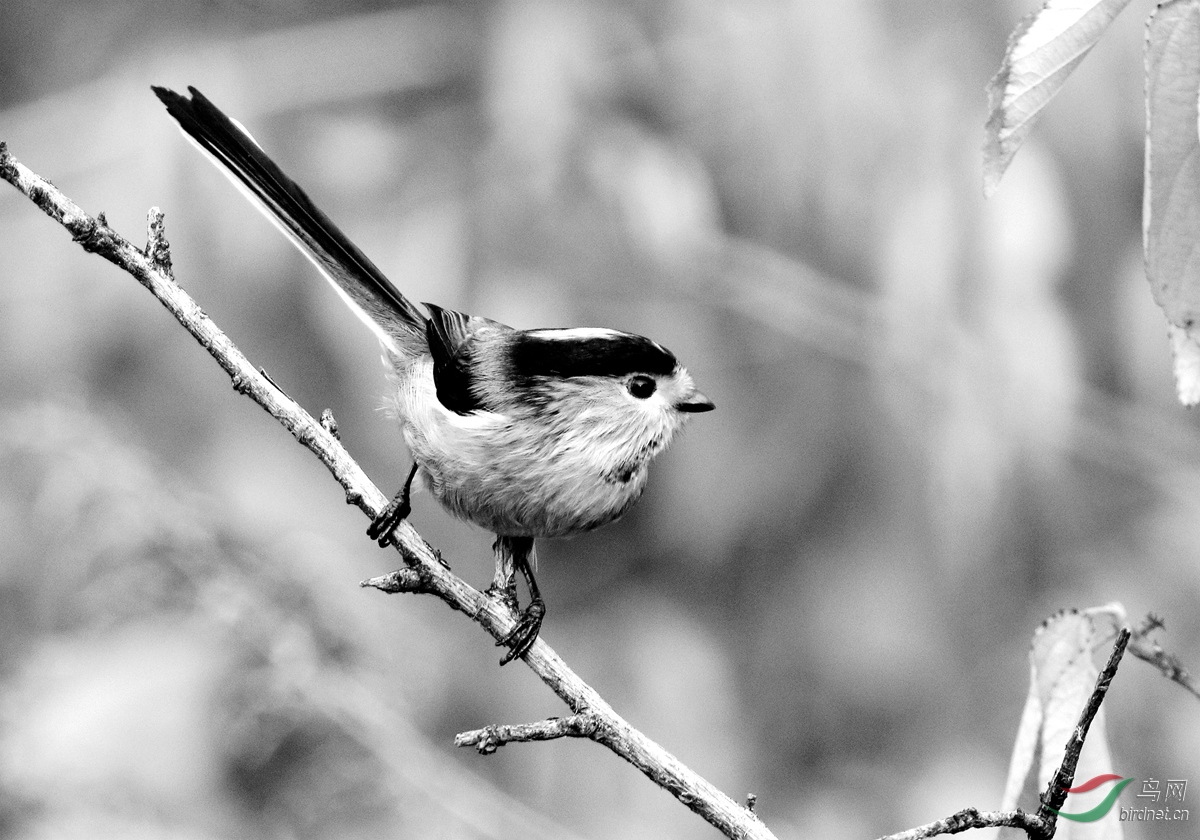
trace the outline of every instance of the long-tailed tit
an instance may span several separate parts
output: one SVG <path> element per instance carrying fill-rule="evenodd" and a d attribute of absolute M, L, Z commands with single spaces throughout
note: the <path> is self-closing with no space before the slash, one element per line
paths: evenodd
<path fill-rule="evenodd" d="M 490 530 L 507 544 L 530 589 L 530 600 L 512 631 L 498 643 L 509 648 L 501 664 L 524 655 L 536 639 L 545 610 L 531 568 L 534 538 L 577 534 L 616 520 L 634 504 L 645 487 L 650 460 L 664 450 L 691 414 L 711 410 L 714 404 L 697 390 L 690 376 L 669 351 L 649 338 L 608 329 L 584 328 L 517 330 L 497 322 L 427 304 L 425 317 L 262 150 L 251 136 L 192 87 L 190 99 L 167 89 L 152 88 L 182 128 L 314 263 L 343 299 L 380 340 L 395 389 L 394 407 L 414 464 L 401 490 L 367 531 L 383 547 L 409 512 L 409 491 L 416 476 L 448 512 Z"/>

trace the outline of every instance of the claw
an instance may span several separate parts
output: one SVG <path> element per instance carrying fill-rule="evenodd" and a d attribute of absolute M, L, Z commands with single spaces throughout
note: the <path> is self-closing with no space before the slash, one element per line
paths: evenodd
<path fill-rule="evenodd" d="M 496 643 L 496 646 L 508 646 L 509 650 L 500 661 L 501 666 L 525 655 L 537 639 L 546 610 L 544 603 L 540 598 L 535 598 L 522 612 L 518 621 L 512 630 Z"/>
<path fill-rule="evenodd" d="M 391 541 L 393 533 L 403 520 L 407 518 L 411 512 L 411 508 L 407 498 L 397 495 L 388 505 L 372 522 L 367 531 L 368 537 L 377 542 L 382 547 L 386 547 Z"/>
<path fill-rule="evenodd" d="M 407 479 L 400 491 L 396 494 L 385 508 L 372 522 L 367 531 L 369 538 L 377 542 L 380 547 L 386 548 L 392 540 L 392 535 L 401 522 L 408 517 L 411 512 L 410 501 L 410 491 L 412 482 L 418 469 L 418 464 L 414 462 Z"/>

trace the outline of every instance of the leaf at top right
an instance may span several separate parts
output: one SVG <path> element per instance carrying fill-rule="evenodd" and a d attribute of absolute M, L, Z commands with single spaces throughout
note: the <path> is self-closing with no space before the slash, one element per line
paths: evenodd
<path fill-rule="evenodd" d="M 1062 87 L 1068 77 L 1096 43 L 1129 0 L 1046 0 L 1042 8 L 1023 19 L 1010 36 L 1001 66 L 988 85 L 990 115 L 986 127 L 984 154 L 984 196 L 994 193 L 1005 170 L 1029 133 L 1041 112 Z"/>
<path fill-rule="evenodd" d="M 1145 60 L 1147 122 L 1143 216 L 1143 240 L 1147 275 L 1154 298 L 1170 321 L 1179 396 L 1185 404 L 1194 404 L 1200 397 L 1187 360 L 1196 353 L 1200 330 L 1200 131 L 1198 107 L 1200 92 L 1200 0 L 1178 0 L 1161 4 L 1148 23 Z"/>

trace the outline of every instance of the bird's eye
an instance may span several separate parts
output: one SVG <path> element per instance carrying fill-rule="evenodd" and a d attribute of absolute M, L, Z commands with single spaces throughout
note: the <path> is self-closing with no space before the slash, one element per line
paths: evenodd
<path fill-rule="evenodd" d="M 648 399 L 655 391 L 657 386 L 655 380 L 650 377 L 642 375 L 632 377 L 628 385 L 628 389 L 631 395 L 639 399 Z"/>

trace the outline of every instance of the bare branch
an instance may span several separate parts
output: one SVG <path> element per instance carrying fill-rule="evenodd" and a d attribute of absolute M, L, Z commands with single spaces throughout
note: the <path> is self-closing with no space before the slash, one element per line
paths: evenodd
<path fill-rule="evenodd" d="M 532 723 L 509 725 L 494 725 L 457 734 L 454 741 L 456 747 L 475 746 L 479 753 L 485 755 L 491 754 L 506 743 L 551 740 L 564 737 L 581 737 L 592 738 L 600 725 L 599 719 L 593 715 L 585 712 L 564 718 L 553 718 Z"/>
<path fill-rule="evenodd" d="M 1038 815 L 1045 824 L 1046 830 L 1041 836 L 1045 838 L 1053 838 L 1057 817 L 1057 811 L 1062 807 L 1067 795 L 1066 791 L 1073 785 L 1076 766 L 1089 729 L 1101 705 L 1121 660 L 1131 635 L 1129 628 L 1123 628 L 1118 635 L 1113 651 L 1105 667 L 1098 676 L 1096 685 L 1075 729 L 1065 748 L 1064 758 L 1042 797 Z"/>
<path fill-rule="evenodd" d="M 902 832 L 879 838 L 879 840 L 920 840 L 945 834 L 959 833 L 971 829 L 1009 827 L 1022 829 L 1031 837 L 1038 836 L 1036 832 L 1042 831 L 1042 822 L 1037 816 L 1028 814 L 1021 809 L 999 812 L 981 812 L 974 808 L 966 808 L 946 818 Z"/>
<path fill-rule="evenodd" d="M 259 372 L 175 282 L 166 268 L 168 251 L 159 211 L 150 212 L 150 242 L 144 252 L 111 230 L 101 213 L 93 219 L 54 186 L 11 157 L 5 144 L 0 141 L 0 175 L 71 232 L 74 240 L 130 273 L 164 305 L 230 375 L 234 388 L 258 403 L 322 461 L 346 491 L 346 500 L 374 519 L 388 502 L 331 432 Z M 774 836 L 754 814 L 735 802 L 620 717 L 597 693 L 574 673 L 540 638 L 523 658 L 526 663 L 577 715 L 584 710 L 598 722 L 590 737 L 618 754 L 730 838 L 773 840 Z M 406 520 L 394 533 L 394 544 L 405 560 L 405 569 L 363 583 L 387 591 L 427 591 L 474 620 L 497 640 L 505 636 L 516 622 L 502 595 L 490 598 L 451 573 L 438 554 Z"/>

